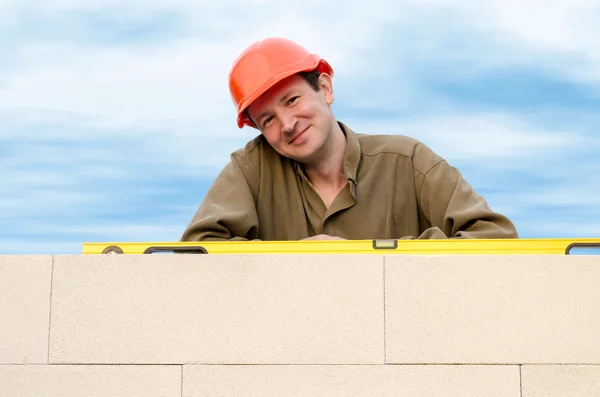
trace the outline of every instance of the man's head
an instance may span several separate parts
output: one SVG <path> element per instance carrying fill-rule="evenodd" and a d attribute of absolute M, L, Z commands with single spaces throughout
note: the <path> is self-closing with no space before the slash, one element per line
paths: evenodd
<path fill-rule="evenodd" d="M 326 73 L 333 78 L 333 70 L 328 62 L 316 55 L 311 53 L 297 43 L 287 39 L 274 37 L 261 40 L 253 43 L 241 52 L 234 62 L 229 74 L 229 86 L 231 97 L 238 114 L 237 124 L 241 128 L 245 125 L 256 128 L 253 122 L 247 118 L 246 110 L 250 104 L 272 87 L 279 82 L 294 74 L 313 71 L 317 74 Z M 315 87 L 316 82 L 312 82 Z"/>
<path fill-rule="evenodd" d="M 238 126 L 247 125 L 258 129 L 277 152 L 284 156 L 302 162 L 316 162 L 326 149 L 335 121 L 331 108 L 334 99 L 332 84 L 333 71 L 327 62 L 310 53 L 297 44 L 285 39 L 268 39 L 253 44 L 238 57 L 230 74 L 230 86 L 232 98 L 238 109 Z M 245 74 L 241 71 L 254 72 Z M 242 75 L 246 80 L 240 81 Z"/>

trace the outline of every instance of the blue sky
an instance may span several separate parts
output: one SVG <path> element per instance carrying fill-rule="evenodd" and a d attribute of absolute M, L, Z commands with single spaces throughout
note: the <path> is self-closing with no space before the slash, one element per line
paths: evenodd
<path fill-rule="evenodd" d="M 28 0 L 0 2 L 0 253 L 81 253 L 81 243 L 103 241 L 177 241 L 210 185 L 233 151 L 257 135 L 255 129 L 237 129 L 234 109 L 227 88 L 227 72 L 235 56 L 252 41 L 268 36 L 284 36 L 295 40 L 329 60 L 335 70 L 335 115 L 358 132 L 404 134 L 422 140 L 459 169 L 494 209 L 511 217 L 522 237 L 600 237 L 600 23 L 600 3 L 593 1 L 547 1 L 541 8 L 538 1 L 513 0 L 480 2 L 435 0 L 349 1 L 341 11 L 337 2 L 304 1 L 301 8 L 295 2 L 251 1 L 132 0 L 126 3 L 109 0 L 39 2 Z"/>

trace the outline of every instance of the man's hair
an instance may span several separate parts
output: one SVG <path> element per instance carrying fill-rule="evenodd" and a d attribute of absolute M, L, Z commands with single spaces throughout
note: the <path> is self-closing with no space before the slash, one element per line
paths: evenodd
<path fill-rule="evenodd" d="M 307 81 L 310 86 L 316 91 L 320 91 L 320 85 L 319 87 L 318 79 L 320 75 L 320 73 L 315 70 L 307 72 L 299 72 L 298 74 Z"/>

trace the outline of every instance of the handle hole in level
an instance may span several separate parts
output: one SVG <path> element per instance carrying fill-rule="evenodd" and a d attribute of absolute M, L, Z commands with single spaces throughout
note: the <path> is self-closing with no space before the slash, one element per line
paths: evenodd
<path fill-rule="evenodd" d="M 600 243 L 575 243 L 577 244 L 572 244 L 567 247 L 566 252 L 567 255 L 600 255 Z"/>
<path fill-rule="evenodd" d="M 176 254 L 174 253 L 181 254 L 208 254 L 207 250 L 201 246 L 183 246 L 179 247 L 148 247 L 144 252 L 144 254 Z"/>

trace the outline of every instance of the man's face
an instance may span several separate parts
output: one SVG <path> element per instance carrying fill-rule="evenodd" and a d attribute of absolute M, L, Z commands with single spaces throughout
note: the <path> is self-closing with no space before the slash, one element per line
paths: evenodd
<path fill-rule="evenodd" d="M 333 101 L 333 93 L 330 76 L 323 74 L 319 78 L 320 91 L 316 91 L 305 79 L 298 75 L 294 75 L 278 83 L 262 95 L 248 107 L 248 114 L 273 148 L 281 155 L 303 163 L 318 161 L 318 157 L 330 137 L 334 121 L 330 106 Z"/>

